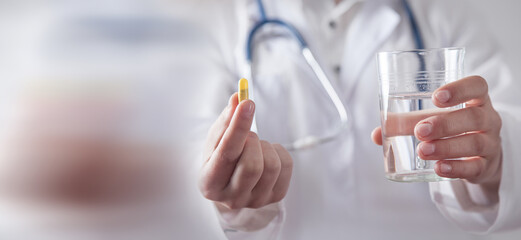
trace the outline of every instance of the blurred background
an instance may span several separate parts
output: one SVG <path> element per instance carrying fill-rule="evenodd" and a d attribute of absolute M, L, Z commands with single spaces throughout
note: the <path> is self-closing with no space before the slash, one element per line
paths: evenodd
<path fill-rule="evenodd" d="M 206 93 L 196 90 L 202 79 L 207 79 L 203 72 L 195 68 L 206 61 L 199 53 L 209 51 L 206 33 L 192 15 L 202 12 L 197 8 L 198 1 L 146 0 L 91 0 L 39 0 L 35 1 L 1 0 L 0 5 L 0 239 L 218 239 L 223 235 L 210 202 L 203 200 L 197 189 L 197 175 L 202 158 L 192 148 L 200 137 L 193 135 L 189 122 L 195 111 L 186 111 L 199 105 L 198 100 Z"/>
<path fill-rule="evenodd" d="M 504 49 L 505 57 L 510 65 L 513 72 L 518 79 L 521 75 L 521 49 L 521 30 L 517 25 L 521 23 L 521 16 L 518 11 L 521 11 L 521 1 L 511 0 L 500 0 L 496 1 L 488 0 L 474 0 L 475 8 L 482 16 L 484 20 L 487 24 L 486 29 L 491 33 L 495 35 L 498 41 Z"/>
<path fill-rule="evenodd" d="M 201 137 L 201 129 L 190 125 L 190 120 L 206 109 L 194 109 L 210 93 L 201 90 L 202 80 L 212 78 L 195 67 L 212 60 L 199 53 L 213 51 L 204 26 L 196 20 L 198 15 L 207 13 L 202 1 L 162 0 L 25 0 L 0 0 L 0 239 L 224 239 L 211 204 L 200 197 L 194 180 L 200 165 L 197 144 Z M 521 21 L 521 2 L 514 0 L 474 0 L 475 6 L 487 22 L 489 30 L 497 37 L 516 76 L 521 76 L 521 32 L 517 26 Z"/>

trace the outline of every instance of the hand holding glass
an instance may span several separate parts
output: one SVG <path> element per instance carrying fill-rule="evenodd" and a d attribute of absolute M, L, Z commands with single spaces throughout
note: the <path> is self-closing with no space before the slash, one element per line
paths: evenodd
<path fill-rule="evenodd" d="M 436 161 L 425 161 L 418 156 L 416 149 L 420 142 L 414 135 L 414 129 L 418 122 L 432 116 L 463 108 L 463 104 L 458 106 L 444 109 L 436 107 L 432 102 L 432 93 L 440 87 L 448 83 L 461 79 L 463 75 L 463 67 L 465 50 L 461 48 L 444 48 L 442 49 L 434 49 L 390 52 L 382 52 L 378 54 L 378 65 L 380 89 L 380 99 L 385 166 L 387 178 L 394 181 L 407 182 L 425 182 L 449 180 L 450 179 L 440 177 L 435 173 L 434 168 Z"/>

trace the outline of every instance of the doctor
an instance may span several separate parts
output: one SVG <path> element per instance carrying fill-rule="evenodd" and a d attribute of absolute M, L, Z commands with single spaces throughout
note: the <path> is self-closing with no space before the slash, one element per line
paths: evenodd
<path fill-rule="evenodd" d="M 467 9 L 470 4 L 460 1 L 403 1 L 399 0 L 267 1 L 263 12 L 256 1 L 232 1 L 215 6 L 211 29 L 217 29 L 215 40 L 219 47 L 211 85 L 221 105 L 214 108 L 215 115 L 207 117 L 216 119 L 208 134 L 199 185 L 203 195 L 214 202 L 223 229 L 230 239 L 490 239 L 494 236 L 477 236 L 469 233 L 492 233 L 515 229 L 521 227 L 521 177 L 520 148 L 516 147 L 517 137 L 521 135 L 521 102 L 516 95 L 521 83 L 513 80 L 501 57 L 500 50 L 483 30 L 476 17 Z M 376 145 L 382 142 L 379 124 L 378 88 L 374 56 L 379 50 L 416 49 L 419 45 L 426 48 L 449 47 L 467 47 L 466 78 L 438 89 L 433 95 L 433 102 L 441 108 L 467 103 L 467 108 L 452 114 L 433 116 L 415 126 L 415 135 L 424 142 L 417 148 L 420 156 L 430 159 L 470 158 L 464 161 L 439 161 L 435 171 L 441 176 L 462 180 L 425 184 L 400 184 L 387 181 L 383 176 L 382 150 Z M 300 45 L 285 28 L 271 27 L 257 37 L 252 59 L 254 67 L 250 68 L 246 52 L 248 35 L 253 27 L 264 15 L 292 24 L 300 32 L 349 112 L 348 127 L 332 140 L 303 149 L 289 150 L 280 145 L 308 135 L 317 135 L 333 131 L 338 123 L 334 107 L 300 52 Z M 234 90 L 237 78 L 251 74 L 253 79 L 255 100 L 238 103 Z M 250 131 L 254 114 L 258 127 L 258 134 Z M 475 133 L 448 140 L 444 138 L 467 132 Z M 422 37 L 421 44 L 417 40 L 418 30 Z M 227 107 L 222 106 L 228 97 Z"/>

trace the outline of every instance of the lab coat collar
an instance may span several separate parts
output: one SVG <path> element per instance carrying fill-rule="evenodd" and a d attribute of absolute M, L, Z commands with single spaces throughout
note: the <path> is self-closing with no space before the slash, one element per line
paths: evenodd
<path fill-rule="evenodd" d="M 368 0 L 354 19 L 347 34 L 342 66 L 343 70 L 341 74 L 341 88 L 346 96 L 352 96 L 362 72 L 374 58 L 378 50 L 391 35 L 400 22 L 401 18 L 400 14 L 393 8 L 398 1 Z"/>

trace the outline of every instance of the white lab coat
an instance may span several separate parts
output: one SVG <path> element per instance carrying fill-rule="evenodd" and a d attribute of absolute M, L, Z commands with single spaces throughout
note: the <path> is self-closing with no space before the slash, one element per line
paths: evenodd
<path fill-rule="evenodd" d="M 321 41 L 323 37 L 307 14 L 306 1 L 266 1 L 268 15 L 284 19 L 297 27 L 308 41 L 312 50 L 331 79 L 350 113 L 349 129 L 337 140 L 312 149 L 292 153 L 294 160 L 294 171 L 288 195 L 282 203 L 266 207 L 276 209 L 280 214 L 265 227 L 253 232 L 245 232 L 240 229 L 252 227 L 227 215 L 220 220 L 230 239 L 434 239 L 511 239 L 521 233 L 479 236 L 480 234 L 500 232 L 521 227 L 521 165 L 519 161 L 521 150 L 516 144 L 521 132 L 521 99 L 515 95 L 521 88 L 521 82 L 513 79 L 501 57 L 501 51 L 479 22 L 479 17 L 468 10 L 470 3 L 455 1 L 410 1 L 417 17 L 426 47 L 466 47 L 466 75 L 480 75 L 487 79 L 494 106 L 502 118 L 503 173 L 499 196 L 499 204 L 491 204 L 490 197 L 483 194 L 477 186 L 461 181 L 424 184 L 420 183 L 408 184 L 390 182 L 384 178 L 382 150 L 370 141 L 370 131 L 380 124 L 375 54 L 382 50 L 411 49 L 415 47 L 408 19 L 399 1 L 366 1 L 351 19 L 340 60 L 341 72 L 335 75 L 334 54 L 328 51 L 329 43 Z M 257 68 L 259 73 L 253 80 L 259 136 L 263 139 L 283 143 L 292 137 L 305 132 L 319 133 L 332 128 L 338 121 L 331 104 L 302 58 L 294 42 L 281 38 L 272 39 L 255 54 L 269 60 L 260 62 Z M 220 1 L 208 17 L 215 35 L 217 50 L 212 57 L 217 64 L 212 68 L 207 68 L 209 78 L 209 98 L 216 97 L 217 101 L 209 100 L 208 104 L 212 106 L 205 121 L 211 122 L 226 104 L 226 100 L 236 87 L 236 80 L 248 73 L 244 52 L 246 36 L 258 16 L 254 1 Z M 259 226 L 263 224 L 261 211 L 246 209 L 240 213 L 241 218 L 257 217 Z"/>

